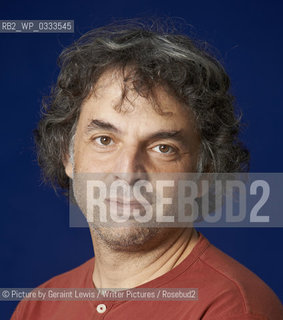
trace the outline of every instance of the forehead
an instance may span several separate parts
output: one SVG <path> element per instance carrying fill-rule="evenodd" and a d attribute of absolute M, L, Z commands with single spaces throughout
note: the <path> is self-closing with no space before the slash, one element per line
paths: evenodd
<path fill-rule="evenodd" d="M 137 127 L 146 126 L 147 128 L 160 126 L 169 129 L 186 127 L 196 130 L 195 120 L 193 114 L 190 109 L 171 95 L 162 87 L 158 87 L 154 89 L 154 97 L 143 97 L 136 92 L 131 83 L 127 83 L 125 88 L 124 78 L 120 72 L 116 70 L 108 70 L 103 74 L 95 85 L 92 92 L 84 102 L 81 110 L 80 121 L 85 123 L 96 118 L 101 118 L 108 121 L 118 121 L 121 126 L 124 122 L 129 128 L 130 126 Z"/>

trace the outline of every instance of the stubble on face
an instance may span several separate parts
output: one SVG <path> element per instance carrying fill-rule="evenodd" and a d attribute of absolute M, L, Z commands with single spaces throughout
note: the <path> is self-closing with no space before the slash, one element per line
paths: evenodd
<path fill-rule="evenodd" d="M 105 245 L 112 250 L 119 251 L 139 251 L 143 250 L 148 249 L 156 242 L 161 230 L 160 228 L 152 228 L 142 227 L 137 224 L 135 226 L 115 227 L 102 227 L 95 224 L 90 224 L 90 229 L 93 234 L 95 240 L 101 242 Z"/>
<path fill-rule="evenodd" d="M 127 141 L 134 145 L 133 137 L 141 138 L 151 130 L 176 130 L 181 129 L 185 131 L 186 137 L 190 137 L 188 143 L 191 149 L 188 155 L 184 156 L 182 161 L 165 161 L 161 162 L 165 168 L 164 172 L 181 172 L 194 169 L 197 141 L 194 126 L 184 110 L 179 106 L 177 101 L 168 96 L 165 91 L 161 89 L 161 101 L 164 105 L 168 105 L 168 110 L 172 110 L 175 115 L 175 119 L 169 120 L 163 116 L 157 114 L 152 109 L 151 103 L 144 98 L 138 97 L 134 94 L 136 104 L 130 113 L 126 113 L 124 120 L 113 107 L 121 97 L 121 91 L 118 87 L 112 76 L 105 74 L 101 86 L 101 93 L 91 99 L 83 106 L 78 126 L 81 130 L 76 137 L 76 154 L 74 157 L 74 174 L 82 172 L 121 172 L 112 167 L 115 162 L 119 163 L 117 152 L 111 159 L 111 151 L 108 158 L 108 153 L 94 154 L 91 142 L 84 140 L 82 130 L 89 120 L 96 117 L 100 119 L 113 122 L 122 128 L 126 133 L 123 141 L 123 145 L 127 146 Z M 121 226 L 102 225 L 96 216 L 94 223 L 89 224 L 91 233 L 95 241 L 102 243 L 113 250 L 120 251 L 137 251 L 144 250 L 157 245 L 164 241 L 174 233 L 179 234 L 180 229 L 172 228 L 142 227 L 140 223 L 136 222 L 131 223 Z M 145 168 L 158 173 L 162 167 L 158 161 L 156 155 L 151 159 L 146 159 L 146 163 L 153 163 L 153 165 Z M 74 191 L 77 202 L 85 191 L 79 188 L 74 184 Z M 82 212 L 86 212 L 85 208 L 79 204 Z M 124 151 L 119 151 L 120 155 Z"/>

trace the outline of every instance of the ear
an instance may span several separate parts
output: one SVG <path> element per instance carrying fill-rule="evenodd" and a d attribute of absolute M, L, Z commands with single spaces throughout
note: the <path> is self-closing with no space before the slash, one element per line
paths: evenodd
<path fill-rule="evenodd" d="M 65 168 L 65 172 L 67 176 L 71 179 L 73 179 L 73 161 L 72 161 L 70 156 L 68 153 L 65 158 L 64 160 L 63 158 L 63 164 Z"/>

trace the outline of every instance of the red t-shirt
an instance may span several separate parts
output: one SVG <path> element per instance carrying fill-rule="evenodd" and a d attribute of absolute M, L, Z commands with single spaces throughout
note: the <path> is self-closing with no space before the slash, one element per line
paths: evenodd
<path fill-rule="evenodd" d="M 12 320 L 61 320 L 94 319 L 117 320 L 140 319 L 155 320 L 165 319 L 186 320 L 283 320 L 283 307 L 278 298 L 268 286 L 253 273 L 242 265 L 213 246 L 201 233 L 198 242 L 190 254 L 177 266 L 165 274 L 138 287 L 139 288 L 198 288 L 198 301 L 96 301 L 92 300 L 80 301 L 21 301 L 12 316 Z M 94 257 L 81 266 L 51 279 L 40 286 L 42 288 L 94 288 L 92 277 L 94 265 Z"/>

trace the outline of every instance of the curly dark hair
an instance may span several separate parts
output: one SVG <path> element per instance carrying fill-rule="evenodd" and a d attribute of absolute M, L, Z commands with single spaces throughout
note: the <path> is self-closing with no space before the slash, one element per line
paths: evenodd
<path fill-rule="evenodd" d="M 68 153 L 71 140 L 74 135 L 82 103 L 94 89 L 95 84 L 103 73 L 111 68 L 121 70 L 124 75 L 124 85 L 122 99 L 126 98 L 129 80 L 139 95 L 155 100 L 154 88 L 161 86 L 190 108 L 194 113 L 198 130 L 202 140 L 199 162 L 199 172 L 239 172 L 248 170 L 249 158 L 249 153 L 239 140 L 240 117 L 235 115 L 233 96 L 229 93 L 230 81 L 222 65 L 197 42 L 191 39 L 186 35 L 179 32 L 166 30 L 160 23 L 149 24 L 138 22 L 127 21 L 123 23 L 115 23 L 107 26 L 92 30 L 84 35 L 61 53 L 58 61 L 61 68 L 56 85 L 52 88 L 50 96 L 43 100 L 43 112 L 37 128 L 34 132 L 38 155 L 38 161 L 43 170 L 45 180 L 51 182 L 54 187 L 59 186 L 64 189 L 68 189 L 69 181 L 64 169 L 63 161 Z M 131 72 L 126 75 L 124 71 L 131 66 Z"/>

